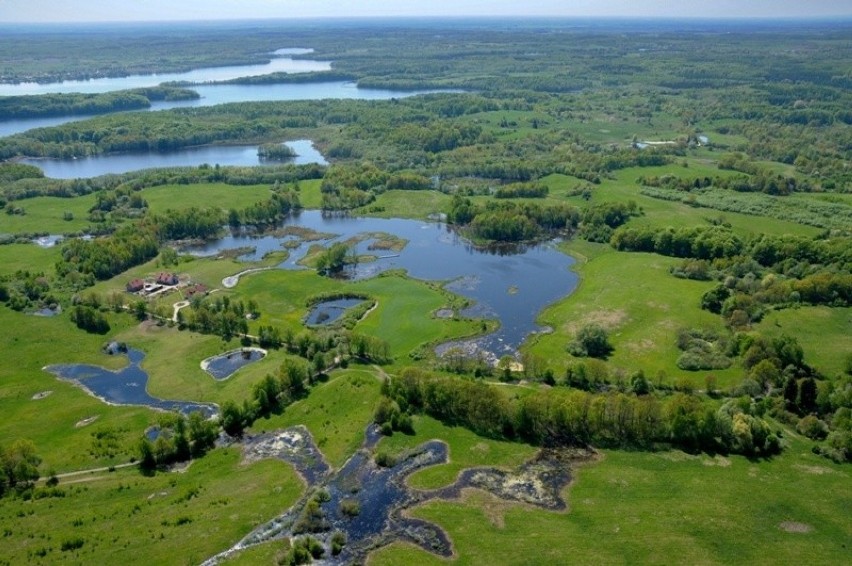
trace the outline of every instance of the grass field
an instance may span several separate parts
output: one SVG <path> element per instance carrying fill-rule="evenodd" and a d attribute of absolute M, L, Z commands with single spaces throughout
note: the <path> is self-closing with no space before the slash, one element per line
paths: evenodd
<path fill-rule="evenodd" d="M 33 244 L 9 244 L 0 246 L 0 276 L 13 274 L 19 270 L 34 272 L 50 273 L 60 256 L 60 252 L 58 247 L 43 248 Z"/>
<path fill-rule="evenodd" d="M 707 373 L 714 373 L 721 387 L 740 381 L 742 370 L 734 368 L 709 372 L 682 372 L 674 365 L 680 353 L 676 345 L 676 333 L 681 328 L 722 328 L 721 317 L 700 309 L 700 296 L 712 286 L 713 282 L 700 282 L 676 278 L 669 273 L 669 268 L 681 261 L 652 254 L 618 252 L 606 245 L 573 241 L 563 246 L 564 250 L 580 258 L 576 268 L 580 276 L 580 284 L 572 295 L 545 309 L 538 321 L 555 329 L 552 333 L 538 336 L 528 348 L 533 353 L 549 361 L 557 375 L 563 375 L 568 362 L 579 361 L 566 352 L 567 345 L 580 327 L 589 322 L 596 322 L 608 330 L 614 350 L 607 362 L 629 374 L 640 368 L 653 380 L 663 370 L 671 381 L 683 377 L 702 387 Z"/>
<path fill-rule="evenodd" d="M 757 327 L 757 330 L 769 336 L 778 336 L 785 334 L 795 337 L 803 348 L 806 361 L 828 376 L 834 376 L 843 372 L 846 357 L 852 354 L 852 308 L 831 308 L 823 306 L 813 307 L 804 307 L 769 312 Z"/>
<path fill-rule="evenodd" d="M 408 191 L 392 190 L 381 194 L 374 203 L 360 209 L 356 209 L 356 213 L 389 218 L 412 218 L 424 220 L 432 214 L 437 213 L 445 213 L 449 208 L 451 200 L 449 196 L 441 192 L 429 190 L 415 191 Z M 375 211 L 376 207 L 380 208 L 380 211 Z"/>
<path fill-rule="evenodd" d="M 148 188 L 142 191 L 142 196 L 147 202 L 151 211 L 159 213 L 169 209 L 180 210 L 192 207 L 204 207 L 215 206 L 224 210 L 245 208 L 257 202 L 267 200 L 271 193 L 269 185 L 260 185 L 238 186 L 221 183 L 205 183 L 186 185 L 166 185 Z"/>
<path fill-rule="evenodd" d="M 106 405 L 78 388 L 42 370 L 45 365 L 75 362 L 92 363 L 115 369 L 127 363 L 123 358 L 106 356 L 99 351 L 107 337 L 88 334 L 77 329 L 65 316 L 45 318 L 17 313 L 3 307 L 0 311 L 0 328 L 16 328 L 15 332 L 0 332 L 0 349 L 5 355 L 0 368 L 0 412 L 4 417 L 0 423 L 0 439 L 28 438 L 33 441 L 44 461 L 43 469 L 64 472 L 98 466 L 127 462 L 135 452 L 135 443 L 147 424 L 155 419 L 155 413 L 147 409 L 131 407 L 115 407 Z M 100 446 L 93 434 L 100 431 L 106 432 L 116 439 L 107 446 Z M 110 322 L 117 331 L 131 322 L 128 317 L 110 317 Z M 78 426 L 80 422 L 93 417 L 98 419 L 87 426 Z M 53 392 L 43 399 L 33 399 L 34 395 L 48 391 Z"/>
<path fill-rule="evenodd" d="M 24 209 L 25 215 L 13 215 L 3 214 L 0 233 L 39 233 L 62 234 L 77 232 L 91 225 L 88 220 L 89 210 L 95 203 L 94 193 L 83 196 L 72 198 L 48 197 L 37 197 L 15 201 L 15 205 Z M 64 219 L 65 213 L 69 213 L 74 217 L 70 220 Z"/>
<path fill-rule="evenodd" d="M 817 228 L 770 218 L 692 207 L 682 203 L 656 199 L 640 194 L 640 187 L 635 181 L 640 176 L 660 176 L 668 174 L 683 176 L 726 176 L 735 172 L 720 170 L 702 160 L 691 160 L 688 169 L 676 164 L 659 167 L 629 168 L 615 172 L 615 180 L 606 179 L 592 189 L 592 197 L 587 204 L 580 196 L 567 197 L 566 193 L 581 182 L 577 179 L 562 175 L 551 175 L 543 179 L 550 189 L 550 198 L 570 202 L 580 207 L 607 202 L 627 202 L 633 199 L 645 214 L 630 221 L 631 225 L 646 225 L 659 228 L 672 227 L 676 228 L 706 224 L 711 220 L 722 218 L 731 225 L 734 230 L 743 235 L 776 234 L 796 234 L 815 237 L 821 230 Z"/>
<path fill-rule="evenodd" d="M 255 422 L 252 430 L 256 432 L 284 428 L 298 424 L 304 424 L 312 434 L 318 446 L 331 466 L 338 468 L 363 444 L 365 430 L 371 422 L 380 394 L 379 374 L 371 368 L 352 368 L 335 372 L 329 381 L 315 386 L 307 398 L 296 402 L 280 415 L 275 415 Z"/>
<path fill-rule="evenodd" d="M 852 502 L 848 469 L 809 454 L 808 443 L 794 437 L 789 451 L 771 461 L 750 461 L 744 457 L 694 456 L 679 452 L 644 453 L 605 451 L 601 460 L 580 466 L 573 483 L 563 492 L 570 509 L 562 514 L 502 501 L 481 492 L 468 490 L 461 501 L 433 501 L 413 510 L 410 515 L 441 525 L 451 538 L 456 555 L 451 564 L 558 564 L 572 562 L 587 564 L 675 563 L 704 564 L 836 564 L 844 560 L 852 533 L 847 511 Z M 370 566 L 398 564 L 437 565 L 448 562 L 409 545 L 398 543 L 372 554 Z"/>
<path fill-rule="evenodd" d="M 87 564 L 102 563 L 197 564 L 235 543 L 257 525 L 286 509 L 301 495 L 305 485 L 288 464 L 267 460 L 248 465 L 242 464 L 239 450 L 219 448 L 193 464 L 184 472 L 160 473 L 147 478 L 133 468 L 91 474 L 60 481 L 58 488 L 64 496 L 25 501 L 19 498 L 7 498 L 0 507 L 0 528 L 6 533 L 0 564 Z M 66 548 L 81 543 L 80 548 Z"/>

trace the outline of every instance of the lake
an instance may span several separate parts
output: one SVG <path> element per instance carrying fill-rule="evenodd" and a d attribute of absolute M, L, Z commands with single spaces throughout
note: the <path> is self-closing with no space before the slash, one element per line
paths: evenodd
<path fill-rule="evenodd" d="M 54 93 L 103 93 L 113 91 L 156 86 L 165 82 L 176 82 L 180 81 L 199 83 L 230 80 L 243 77 L 258 76 L 275 73 L 301 73 L 327 71 L 331 70 L 331 62 L 302 59 L 294 59 L 287 55 L 303 55 L 313 51 L 309 49 L 294 48 L 290 49 L 280 49 L 270 54 L 269 62 L 261 64 L 240 65 L 200 68 L 185 72 L 138 75 L 45 83 L 28 82 L 12 84 L 0 84 L 0 96 L 29 95 L 36 95 Z"/>
<path fill-rule="evenodd" d="M 331 69 L 331 62 L 300 59 L 294 59 L 290 56 L 312 53 L 312 49 L 294 48 L 285 48 L 274 51 L 269 63 L 261 64 L 202 68 L 180 73 L 169 73 L 68 81 L 41 84 L 35 83 L 0 84 L 0 96 L 38 95 L 52 93 L 103 93 L 113 91 L 155 86 L 165 82 L 182 82 L 199 83 L 189 87 L 200 95 L 200 99 L 175 101 L 154 101 L 148 110 L 155 111 L 186 107 L 200 107 L 239 102 L 339 99 L 385 100 L 435 92 L 460 92 L 456 90 L 399 90 L 358 88 L 355 83 L 346 81 L 334 81 L 314 83 L 249 85 L 233 84 L 203 84 L 244 77 L 259 76 L 275 73 L 303 73 L 327 71 Z M 93 116 L 56 116 L 52 117 L 0 121 L 0 137 L 12 135 L 35 128 L 52 127 L 71 122 L 85 120 Z"/>
<path fill-rule="evenodd" d="M 447 288 L 474 301 L 475 305 L 461 314 L 467 316 L 491 318 L 500 320 L 500 328 L 494 333 L 458 344 L 461 348 L 483 353 L 494 362 L 505 354 L 514 355 L 521 344 L 531 333 L 545 331 L 535 321 L 538 314 L 544 307 L 570 294 L 576 287 L 578 278 L 571 268 L 573 259 L 558 251 L 552 243 L 524 247 L 476 248 L 445 224 L 402 219 L 387 219 L 324 215 L 313 209 L 294 216 L 283 223 L 337 235 L 332 239 L 322 242 L 326 245 L 362 234 L 381 232 L 404 238 L 409 242 L 400 253 L 385 254 L 367 249 L 375 239 L 369 237 L 356 245 L 359 254 L 380 256 L 374 261 L 360 264 L 349 274 L 356 279 L 369 277 L 390 269 L 404 268 L 414 278 L 433 281 L 452 281 Z M 242 259 L 255 261 L 272 251 L 279 251 L 291 237 L 237 233 L 212 242 L 184 250 L 199 256 L 215 255 L 224 250 L 251 246 L 255 251 Z M 290 252 L 289 258 L 277 267 L 285 269 L 301 269 L 298 263 L 312 243 L 304 242 Z"/>
<path fill-rule="evenodd" d="M 199 93 L 201 98 L 195 100 L 154 102 L 149 109 L 139 111 L 156 111 L 184 107 L 200 107 L 239 102 L 317 100 L 330 99 L 385 100 L 439 92 L 462 92 L 454 89 L 436 90 L 396 90 L 359 88 L 354 82 L 338 81 L 314 83 L 254 85 L 207 85 L 188 87 Z M 26 131 L 34 128 L 58 126 L 67 123 L 89 119 L 94 116 L 59 116 L 53 117 L 0 121 L 0 137 L 7 136 Z"/>
<path fill-rule="evenodd" d="M 275 163 L 307 164 L 311 163 L 328 164 L 320 152 L 314 148 L 310 140 L 295 140 L 284 143 L 295 151 L 297 156 L 291 159 L 271 162 L 260 159 L 257 154 L 258 146 L 220 146 L 216 145 L 186 148 L 165 153 L 157 152 L 140 152 L 100 155 L 71 159 L 25 158 L 19 162 L 38 166 L 49 178 L 64 179 L 90 178 L 106 174 L 119 174 L 149 168 L 180 167 L 196 167 L 203 164 L 227 166 L 254 166 Z"/>

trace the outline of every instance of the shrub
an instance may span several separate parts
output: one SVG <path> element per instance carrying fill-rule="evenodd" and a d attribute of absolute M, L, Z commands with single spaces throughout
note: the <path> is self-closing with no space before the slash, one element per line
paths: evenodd
<path fill-rule="evenodd" d="M 573 355 L 579 357 L 605 358 L 613 349 L 609 342 L 607 333 L 604 328 L 599 325 L 594 323 L 584 325 L 577 334 L 575 338 L 568 346 L 568 351 Z"/>
<path fill-rule="evenodd" d="M 396 463 L 396 458 L 390 454 L 384 451 L 379 451 L 375 457 L 375 461 L 378 466 L 388 468 L 393 467 Z"/>
<path fill-rule="evenodd" d="M 69 539 L 62 542 L 60 547 L 62 552 L 76 550 L 80 548 L 85 544 L 85 539 L 78 537 L 77 538 Z"/>
<path fill-rule="evenodd" d="M 346 543 L 346 536 L 343 532 L 339 531 L 335 531 L 331 538 L 331 549 L 332 555 L 336 556 L 339 555 Z"/>
<path fill-rule="evenodd" d="M 813 415 L 807 415 L 799 421 L 796 427 L 797 431 L 807 437 L 814 440 L 820 440 L 826 437 L 828 433 L 828 428 L 826 424 L 815 416 Z"/>
<path fill-rule="evenodd" d="M 348 517 L 354 517 L 360 514 L 360 506 L 359 502 L 355 499 L 343 499 L 340 503 L 340 511 Z"/>

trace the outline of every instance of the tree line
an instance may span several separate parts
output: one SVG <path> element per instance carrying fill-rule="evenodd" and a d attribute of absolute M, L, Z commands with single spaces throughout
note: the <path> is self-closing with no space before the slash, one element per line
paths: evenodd
<path fill-rule="evenodd" d="M 676 393 L 661 397 L 656 395 L 615 392 L 597 393 L 572 389 L 554 389 L 512 399 L 499 388 L 481 381 L 474 381 L 431 374 L 421 369 L 407 368 L 396 377 L 385 382 L 382 390 L 402 411 L 427 414 L 449 425 L 463 426 L 487 437 L 525 440 L 539 446 L 599 446 L 647 449 L 667 445 L 689 450 L 771 456 L 781 450 L 781 438 L 757 412 L 757 407 L 748 399 L 733 399 L 720 405 L 695 395 Z"/>

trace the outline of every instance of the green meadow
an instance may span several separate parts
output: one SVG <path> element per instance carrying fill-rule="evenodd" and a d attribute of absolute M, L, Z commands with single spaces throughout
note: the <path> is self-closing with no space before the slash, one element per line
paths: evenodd
<path fill-rule="evenodd" d="M 846 551 L 852 532 L 846 511 L 852 502 L 847 468 L 809 454 L 808 442 L 792 437 L 789 451 L 767 463 L 736 456 L 691 455 L 676 451 L 652 453 L 603 451 L 598 461 L 582 464 L 573 471 L 574 481 L 562 492 L 569 509 L 564 512 L 552 512 L 502 500 L 475 490 L 467 490 L 460 501 L 431 501 L 409 512 L 410 516 L 434 522 L 444 528 L 453 541 L 455 554 L 451 564 L 496 564 L 561 563 L 567 560 L 598 564 L 658 563 L 672 561 L 694 564 L 774 564 L 783 563 L 834 564 Z M 371 565 L 448 563 L 410 545 L 398 543 L 372 554 Z"/>
<path fill-rule="evenodd" d="M 304 483 L 287 464 L 266 460 L 247 465 L 242 463 L 239 449 L 218 449 L 190 465 L 184 472 L 144 477 L 135 469 L 106 470 L 63 479 L 50 497 L 33 500 L 9 499 L 0 507 L 0 528 L 6 533 L 2 560 L 11 564 L 53 564 L 132 563 L 142 560 L 149 563 L 196 564 L 236 542 L 256 525 L 272 518 L 294 502 L 304 490 Z"/>
<path fill-rule="evenodd" d="M 584 324 L 596 322 L 608 330 L 614 351 L 606 362 L 628 373 L 641 369 L 652 380 L 662 379 L 670 384 L 682 377 L 702 387 L 706 373 L 716 374 L 720 386 L 732 385 L 741 379 L 742 370 L 737 368 L 707 372 L 683 372 L 674 365 L 680 353 L 676 344 L 677 330 L 684 328 L 722 328 L 719 317 L 699 308 L 702 294 L 713 286 L 713 282 L 700 282 L 676 278 L 668 271 L 681 260 L 650 254 L 618 252 L 603 244 L 571 242 L 562 248 L 579 259 L 575 266 L 580 279 L 578 287 L 570 296 L 545 309 L 539 316 L 539 323 L 554 329 L 550 333 L 538 335 L 528 347 L 530 352 L 552 363 L 557 376 L 563 374 L 569 363 L 577 361 L 566 350 L 568 343 Z"/>

